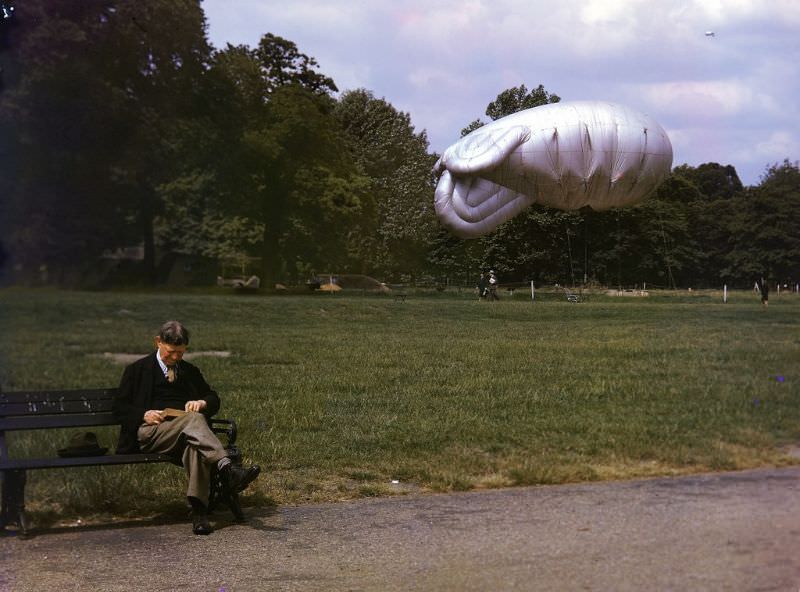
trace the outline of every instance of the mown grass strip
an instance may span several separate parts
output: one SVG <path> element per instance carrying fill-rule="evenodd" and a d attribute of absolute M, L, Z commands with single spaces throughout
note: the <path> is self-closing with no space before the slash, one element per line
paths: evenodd
<path fill-rule="evenodd" d="M 102 353 L 147 353 L 156 328 L 167 318 L 180 318 L 193 332 L 191 350 L 230 351 L 229 358 L 205 357 L 195 360 L 224 399 L 222 415 L 238 419 L 244 452 L 266 469 L 249 503 L 294 503 L 429 490 L 439 491 L 723 470 L 795 462 L 782 449 L 800 438 L 800 297 L 785 294 L 764 311 L 751 293 L 732 293 L 726 305 L 714 293 L 631 299 L 594 297 L 578 305 L 555 299 L 534 302 L 514 296 L 495 304 L 475 301 L 469 294 L 414 294 L 401 304 L 393 299 L 344 294 L 273 297 L 204 293 L 75 292 L 9 289 L 0 292 L 2 387 L 7 390 L 108 386 L 116 384 L 123 369 Z M 182 496 L 184 475 L 164 466 L 90 468 L 80 480 L 72 470 L 31 472 L 30 504 L 43 518 L 56 507 L 70 516 L 100 510 L 116 513 L 151 514 Z M 67 440 L 45 441 L 34 433 L 13 437 L 13 453 L 24 454 L 39 449 L 55 450 Z M 114 429 L 100 433 L 107 446 L 113 443 Z"/>

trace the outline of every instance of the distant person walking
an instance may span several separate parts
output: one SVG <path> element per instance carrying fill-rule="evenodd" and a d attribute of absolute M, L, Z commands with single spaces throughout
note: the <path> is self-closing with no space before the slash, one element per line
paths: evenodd
<path fill-rule="evenodd" d="M 498 279 L 493 269 L 489 271 L 488 288 L 488 299 L 491 301 L 499 300 L 499 296 L 497 295 Z"/>
<path fill-rule="evenodd" d="M 487 296 L 488 284 L 488 280 L 485 274 L 481 271 L 476 287 L 479 299 L 483 299 Z"/>
<path fill-rule="evenodd" d="M 759 290 L 761 295 L 761 302 L 764 307 L 768 307 L 768 303 L 769 287 L 768 282 L 763 276 L 758 283 Z"/>

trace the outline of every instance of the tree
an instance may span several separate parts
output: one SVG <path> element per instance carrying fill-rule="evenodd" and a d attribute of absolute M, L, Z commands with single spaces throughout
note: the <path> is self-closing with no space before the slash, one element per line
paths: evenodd
<path fill-rule="evenodd" d="M 318 64 L 315 59 L 299 52 L 295 43 L 275 35 L 268 33 L 262 37 L 257 48 L 253 52 L 261 68 L 261 73 L 267 94 L 279 88 L 291 85 L 298 85 L 318 95 L 327 95 L 338 90 L 333 80 L 329 77 L 316 71 Z"/>
<path fill-rule="evenodd" d="M 233 95 L 231 103 L 240 113 L 230 123 L 235 135 L 220 156 L 219 171 L 225 194 L 223 208 L 230 215 L 242 216 L 259 224 L 263 231 L 259 247 L 262 260 L 262 276 L 268 286 L 284 276 L 295 278 L 319 266 L 342 265 L 352 251 L 350 224 L 370 210 L 364 183 L 348 151 L 340 149 L 348 144 L 339 123 L 333 116 L 335 101 L 329 94 L 337 89 L 331 79 L 315 71 L 316 61 L 298 52 L 294 43 L 273 35 L 265 35 L 256 49 L 229 46 L 215 55 L 213 72 Z"/>
<path fill-rule="evenodd" d="M 709 200 L 732 198 L 742 190 L 743 186 L 734 167 L 730 165 L 723 166 L 717 163 L 712 162 L 702 164 L 695 168 L 685 164 L 675 168 L 673 174 L 681 176 L 696 186 L 699 192 Z"/>
<path fill-rule="evenodd" d="M 425 132 L 416 133 L 407 113 L 400 112 L 383 99 L 377 99 L 366 89 L 345 92 L 337 103 L 334 113 L 348 136 L 350 149 L 361 170 L 369 181 L 369 194 L 373 197 L 375 210 L 369 226 L 360 228 L 360 258 L 363 264 L 362 271 L 389 277 L 397 277 L 404 273 L 418 273 L 424 264 L 425 251 L 436 230 L 431 197 L 433 186 L 430 172 L 436 158 L 428 153 L 428 142 Z"/>
<path fill-rule="evenodd" d="M 467 135 L 473 131 L 485 125 L 483 121 L 479 119 L 475 119 L 469 124 L 461 130 L 461 138 Z"/>
<path fill-rule="evenodd" d="M 560 97 L 545 90 L 541 84 L 535 89 L 529 92 L 525 84 L 507 89 L 498 94 L 495 100 L 488 104 L 485 112 L 493 121 L 523 110 L 547 104 L 560 102 Z M 469 125 L 461 130 L 461 137 L 465 136 L 471 132 L 485 125 L 481 119 L 475 119 Z"/>
<path fill-rule="evenodd" d="M 4 69 L 14 70 L 18 74 L 0 98 L 0 136 L 6 141 L 0 165 L 0 179 L 4 179 L 4 236 L 8 237 L 12 255 L 17 265 L 26 270 L 49 266 L 52 270 L 96 251 L 109 237 L 103 228 L 90 232 L 98 223 L 98 212 L 102 211 L 97 195 L 105 186 L 103 176 L 91 175 L 89 158 L 109 147 L 110 143 L 98 131 L 86 110 L 97 106 L 96 117 L 105 124 L 107 112 L 101 104 L 110 99 L 102 83 L 95 77 L 84 82 L 82 78 L 91 68 L 91 59 L 68 60 L 81 47 L 98 43 L 104 32 L 97 16 L 103 9 L 98 2 L 75 5 L 65 2 L 46 4 L 39 0 L 19 6 L 14 17 L 17 25 L 3 58 Z"/>
<path fill-rule="evenodd" d="M 557 95 L 547 92 L 541 84 L 535 89 L 529 92 L 524 84 L 518 87 L 514 87 L 505 90 L 498 95 L 496 99 L 487 106 L 486 115 L 496 120 L 511 114 L 527 109 L 547 104 L 560 102 L 561 98 Z"/>
<path fill-rule="evenodd" d="M 208 54 L 203 13 L 197 0 L 156 0 L 144 4 L 130 0 L 89 0 L 77 3 L 66 0 L 32 0 L 18 6 L 19 32 L 13 58 L 22 66 L 17 84 L 4 94 L 0 111 L 0 125 L 17 138 L 13 150 L 16 156 L 14 182 L 7 195 L 14 228 L 10 235 L 15 259 L 29 266 L 76 267 L 76 262 L 94 259 L 104 249 L 141 240 L 145 247 L 145 262 L 152 279 L 155 259 L 153 224 L 161 206 L 156 188 L 171 179 L 175 166 L 169 146 L 183 131 L 182 122 L 192 119 L 196 96 L 194 83 L 203 72 Z"/>
<path fill-rule="evenodd" d="M 329 102 L 298 86 L 288 86 L 275 91 L 270 103 L 270 118 L 264 133 L 278 143 L 279 151 L 269 166 L 264 168 L 264 190 L 260 197 L 262 220 L 265 225 L 264 242 L 264 256 L 273 263 L 272 269 L 266 268 L 267 276 L 277 277 L 281 269 L 278 265 L 280 258 L 270 256 L 285 249 L 282 259 L 285 265 L 299 260 L 302 266 L 291 271 L 299 272 L 311 266 L 343 264 L 343 254 L 349 252 L 349 228 L 367 206 L 366 182 L 360 175 L 348 153 L 340 149 L 346 142 L 340 127 L 331 113 Z M 313 244 L 317 249 L 308 251 Z"/>
<path fill-rule="evenodd" d="M 722 167 L 715 163 L 705 163 L 696 168 L 684 165 L 675 168 L 672 175 L 658 188 L 658 195 L 682 205 L 686 212 L 688 231 L 688 238 L 693 255 L 684 272 L 682 279 L 683 285 L 699 287 L 720 285 L 726 278 L 722 277 L 723 261 L 730 247 L 730 232 L 728 227 L 733 201 L 743 190 L 733 166 Z"/>
<path fill-rule="evenodd" d="M 796 281 L 800 274 L 800 235 L 797 230 L 800 226 L 800 170 L 797 162 L 793 163 L 787 160 L 768 168 L 759 185 L 748 190 L 733 200 L 729 218 L 730 246 L 725 258 L 726 266 L 723 270 L 725 277 L 744 285 L 751 285 L 755 278 L 763 276 L 772 280 L 783 282 Z"/>
<path fill-rule="evenodd" d="M 576 271 L 573 263 L 577 256 L 577 252 L 573 250 L 573 237 L 577 236 L 580 228 L 581 220 L 579 213 L 556 211 L 534 205 L 499 227 L 495 232 L 479 239 L 482 250 L 481 269 L 492 268 L 497 270 L 503 282 L 528 282 L 532 280 L 538 283 L 569 283 Z"/>
<path fill-rule="evenodd" d="M 124 149 L 119 152 L 112 168 L 118 191 L 134 204 L 144 246 L 145 268 L 151 282 L 155 280 L 155 239 L 154 226 L 157 216 L 163 212 L 159 187 L 176 177 L 176 169 L 183 170 L 184 151 L 175 151 L 174 145 L 193 146 L 181 140 L 184 133 L 194 134 L 202 126 L 197 123 L 200 81 L 208 65 L 210 50 L 205 34 L 205 17 L 197 0 L 158 0 L 149 3 L 119 2 L 110 21 L 114 26 L 109 48 L 118 60 L 110 60 L 106 76 L 113 82 L 115 93 L 125 92 L 122 104 L 128 125 L 123 129 Z"/>
<path fill-rule="evenodd" d="M 13 2 L 0 2 L 0 55 L 4 52 L 8 51 L 18 23 L 16 16 L 16 8 Z M 10 83 L 13 84 L 13 80 L 15 73 L 13 67 L 11 73 L 11 80 L 9 80 L 8 66 L 14 63 L 13 61 L 0 57 L 0 92 L 2 92 L 5 86 Z"/>

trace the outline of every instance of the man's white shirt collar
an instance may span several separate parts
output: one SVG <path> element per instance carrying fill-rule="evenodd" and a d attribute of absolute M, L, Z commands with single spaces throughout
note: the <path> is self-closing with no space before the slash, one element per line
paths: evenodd
<path fill-rule="evenodd" d="M 160 357 L 158 350 L 155 353 L 156 358 L 159 365 L 165 377 L 167 377 L 167 374 L 168 368 L 165 363 L 164 363 Z"/>

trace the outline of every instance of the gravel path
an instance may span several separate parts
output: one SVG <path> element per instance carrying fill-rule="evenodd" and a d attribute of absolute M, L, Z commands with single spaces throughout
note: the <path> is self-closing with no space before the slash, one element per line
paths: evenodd
<path fill-rule="evenodd" d="M 248 524 L 236 525 L 220 521 L 211 537 L 194 537 L 188 524 L 116 526 L 43 532 L 24 541 L 11 535 L 0 538 L 0 590 L 195 591 L 268 591 L 409 590 L 419 591 L 572 590 L 800 590 L 800 467 L 621 482 L 521 488 L 446 495 L 426 495 L 280 508 L 269 513 L 251 509 Z"/>

